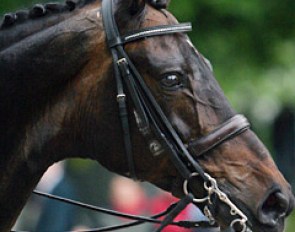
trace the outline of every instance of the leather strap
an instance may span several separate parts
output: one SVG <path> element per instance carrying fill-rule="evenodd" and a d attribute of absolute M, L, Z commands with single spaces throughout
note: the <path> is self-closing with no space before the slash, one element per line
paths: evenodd
<path fill-rule="evenodd" d="M 137 40 L 155 36 L 167 35 L 170 34 L 191 31 L 192 29 L 191 23 L 180 23 L 182 24 L 170 25 L 165 25 L 161 26 L 149 27 L 142 29 L 136 30 L 131 32 L 127 32 L 125 35 L 121 36 L 117 35 L 110 38 L 109 43 L 108 42 L 110 48 L 123 45 Z"/>
<path fill-rule="evenodd" d="M 114 69 L 117 86 L 117 99 L 119 110 L 119 114 L 121 122 L 122 129 L 123 131 L 123 135 L 125 150 L 126 157 L 128 164 L 130 175 L 133 179 L 137 179 L 136 173 L 133 156 L 132 149 L 132 144 L 130 135 L 130 131 L 127 106 L 126 100 L 126 96 L 123 89 L 123 85 L 119 69 L 116 62 L 115 61 L 114 63 Z M 114 61 L 118 59 L 117 53 L 113 50 L 112 53 Z"/>
<path fill-rule="evenodd" d="M 170 25 L 166 25 L 151 27 L 141 29 L 126 33 L 126 34 L 121 37 L 121 43 L 124 44 L 135 41 L 141 39 L 156 36 L 166 35 L 171 34 L 178 33 L 187 32 L 192 30 L 192 26 L 191 23 L 180 23 L 182 24 Z"/>
<path fill-rule="evenodd" d="M 114 75 L 116 79 L 117 93 L 117 99 L 119 110 L 119 114 L 123 133 L 123 137 L 125 150 L 126 159 L 127 159 L 130 176 L 131 177 L 136 180 L 137 179 L 132 150 L 132 146 L 130 134 L 130 130 L 128 118 L 128 113 L 126 100 L 126 96 L 124 92 L 123 82 L 121 77 L 119 68 L 117 64 L 118 60 L 119 60 L 118 53 L 115 49 L 111 49 L 112 58 L 113 58 Z M 112 12 L 112 0 L 102 2 L 103 14 L 103 23 L 108 22 L 112 24 L 115 24 L 114 18 Z M 112 41 L 116 38 L 118 38 L 119 32 L 117 27 L 112 27 L 105 25 L 105 30 L 108 41 Z"/>
<path fill-rule="evenodd" d="M 247 119 L 242 115 L 235 115 L 235 116 L 231 118 L 227 121 L 225 122 L 213 131 L 207 135 L 197 140 L 192 141 L 188 144 L 188 148 L 191 153 L 192 153 L 194 157 L 198 157 L 215 148 L 218 146 L 222 143 L 232 138 L 233 137 L 238 135 L 246 130 L 250 127 L 250 125 Z"/>
<path fill-rule="evenodd" d="M 139 123 L 140 125 L 141 130 L 148 130 L 149 126 L 149 122 L 144 109 L 144 106 L 143 106 L 137 91 L 136 90 L 136 84 L 135 84 L 129 69 L 128 66 L 127 60 L 124 58 L 123 58 L 117 62 L 117 66 L 118 65 L 122 75 L 123 79 L 127 86 L 129 95 L 131 97 L 136 110 L 137 115 L 138 114 L 140 121 Z"/>
<path fill-rule="evenodd" d="M 160 227 L 155 230 L 155 232 L 160 232 L 166 227 L 172 223 L 173 221 L 181 212 L 182 211 L 191 203 L 192 203 L 194 198 L 192 194 L 189 194 L 187 195 L 179 201 L 175 208 L 167 215 L 161 224 Z"/>

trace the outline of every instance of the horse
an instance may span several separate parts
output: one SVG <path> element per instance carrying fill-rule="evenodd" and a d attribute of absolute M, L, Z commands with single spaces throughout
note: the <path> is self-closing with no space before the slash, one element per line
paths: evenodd
<path fill-rule="evenodd" d="M 44 5 L 38 4 L 31 9 L 5 14 L 0 31 L 0 122 L 1 133 L 0 138 L 0 231 L 10 231 L 29 196 L 47 168 L 54 163 L 64 159 L 78 157 L 97 161 L 111 171 L 141 181 L 147 181 L 181 198 L 189 192 L 195 196 L 195 200 L 203 197 L 207 190 L 212 194 L 220 193 L 218 199 L 212 203 L 210 198 L 205 198 L 212 206 L 210 211 L 221 227 L 225 228 L 235 220 L 234 214 L 246 215 L 248 227 L 257 232 L 283 232 L 285 219 L 291 212 L 294 206 L 294 198 L 290 186 L 277 168 L 269 152 L 252 130 L 245 126 L 240 130 L 240 124 L 248 125 L 242 117 L 237 117 L 213 75 L 212 66 L 194 47 L 185 33 L 180 31 L 177 20 L 167 9 L 170 1 L 136 0 L 115 0 L 112 7 L 114 19 L 121 35 L 136 30 L 142 37 L 125 44 L 116 37 L 114 42 L 107 38 L 108 29 L 104 21 L 100 0 L 67 0 L 64 4 L 50 3 Z M 117 74 L 122 71 L 125 76 L 130 77 L 126 64 L 126 59 L 117 60 L 121 70 L 114 69 L 112 51 L 118 47 L 124 47 L 128 56 L 129 65 L 136 67 L 141 78 L 154 98 L 153 104 L 157 103 L 165 118 L 164 126 L 170 129 L 167 142 L 153 122 L 148 133 L 144 133 L 141 126 L 146 116 L 150 122 L 155 113 L 151 110 L 147 116 L 145 111 L 141 111 L 142 101 L 134 100 L 134 94 L 118 94 Z M 128 114 L 128 125 L 127 130 L 122 127 L 120 116 L 122 109 L 117 106 L 122 100 L 127 101 L 123 116 Z M 180 152 L 173 152 L 169 142 L 177 140 Z M 172 33 L 156 34 L 157 29 L 162 28 L 166 29 L 171 26 Z M 198 169 L 203 175 L 194 172 L 183 174 L 180 170 L 193 170 Z M 151 37 L 145 36 L 146 28 L 153 28 Z M 133 92 L 141 98 L 149 100 L 145 93 Z M 184 160 L 184 164 L 179 169 L 174 160 Z M 237 127 L 239 130 L 224 137 L 224 133 L 232 130 Z M 126 155 L 126 148 L 132 149 L 132 157 Z M 199 176 L 209 179 L 206 183 Z M 194 147 L 188 146 L 193 142 Z"/>

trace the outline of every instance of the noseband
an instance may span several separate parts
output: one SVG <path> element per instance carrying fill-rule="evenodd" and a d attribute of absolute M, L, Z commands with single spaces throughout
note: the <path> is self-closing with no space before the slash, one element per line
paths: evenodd
<path fill-rule="evenodd" d="M 190 23 L 179 24 L 175 25 L 165 25 L 146 28 L 131 32 L 121 36 L 116 23 L 113 12 L 112 0 L 103 0 L 102 5 L 102 13 L 107 42 L 113 58 L 114 75 L 116 80 L 117 90 L 117 98 L 121 122 L 124 136 L 125 152 L 129 167 L 129 177 L 136 179 L 136 168 L 133 159 L 127 108 L 126 95 L 128 94 L 134 106 L 135 116 L 140 132 L 148 139 L 151 151 L 155 156 L 164 148 L 169 154 L 171 160 L 179 172 L 186 181 L 184 183 L 184 193 L 189 195 L 188 185 L 189 180 L 195 176 L 200 176 L 204 182 L 204 188 L 208 192 L 208 196 L 202 199 L 193 198 L 194 203 L 206 203 L 209 205 L 204 208 L 204 214 L 213 220 L 210 210 L 212 206 L 212 197 L 215 196 L 222 202 L 229 206 L 231 215 L 236 216 L 231 225 L 232 230 L 238 223 L 242 227 L 242 231 L 246 231 L 247 227 L 247 218 L 245 214 L 234 205 L 228 197 L 219 188 L 215 179 L 205 172 L 199 164 L 193 157 L 201 156 L 215 148 L 224 142 L 240 134 L 249 128 L 249 124 L 246 118 L 241 115 L 237 115 L 229 119 L 207 135 L 197 140 L 192 141 L 188 144 L 184 144 L 178 135 L 145 83 L 144 80 L 126 53 L 123 46 L 128 43 L 139 40 L 155 36 L 162 36 L 175 33 L 183 33 L 191 30 L 192 28 Z M 127 88 L 126 92 L 123 88 Z"/>

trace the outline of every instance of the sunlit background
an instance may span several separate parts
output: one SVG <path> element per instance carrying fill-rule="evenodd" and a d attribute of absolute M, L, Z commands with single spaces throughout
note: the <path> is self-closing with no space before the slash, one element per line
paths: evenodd
<path fill-rule="evenodd" d="M 295 0 L 271 0 L 265 1 L 259 0 L 236 1 L 232 0 L 171 0 L 170 9 L 180 22 L 191 21 L 194 29 L 189 35 L 197 49 L 212 62 L 215 75 L 226 95 L 236 110 L 246 115 L 250 120 L 255 131 L 271 151 L 280 168 L 294 187 L 295 179 L 294 171 L 295 163 L 295 67 Z M 99 174 L 102 168 L 90 162 L 73 160 L 69 162 L 66 168 L 69 172 L 72 179 L 80 186 L 79 191 L 85 200 L 92 199 L 93 204 L 97 202 L 94 195 L 98 193 L 103 181 L 107 183 L 106 172 L 102 170 L 104 178 Z M 41 1 L 23 0 L 0 0 L 0 15 L 12 11 L 30 6 Z M 295 214 L 293 218 L 289 219 L 287 232 L 295 232 Z M 105 199 L 105 195 L 101 194 L 99 199 Z M 88 178 L 86 183 L 83 178 Z"/>

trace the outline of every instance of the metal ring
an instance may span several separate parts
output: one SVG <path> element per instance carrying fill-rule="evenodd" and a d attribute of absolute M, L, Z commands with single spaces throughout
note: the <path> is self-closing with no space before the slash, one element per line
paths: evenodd
<path fill-rule="evenodd" d="M 119 102 L 121 100 L 125 100 L 126 96 L 123 92 L 122 94 L 118 94 L 117 97 L 117 101 Z"/>
<path fill-rule="evenodd" d="M 242 225 L 242 230 L 239 232 L 246 232 L 247 228 L 245 221 L 240 219 L 236 219 L 232 221 L 230 225 L 234 230 L 235 231 L 236 231 L 234 227 L 234 226 L 236 223 L 240 223 L 241 227 Z"/>
<path fill-rule="evenodd" d="M 184 181 L 183 186 L 183 191 L 185 195 L 188 195 L 189 194 L 188 187 L 188 183 L 190 178 L 195 177 L 200 175 L 197 173 L 192 173 L 189 178 Z M 199 199 L 198 198 L 194 198 L 193 201 L 195 203 L 201 203 L 205 202 L 209 200 L 209 199 L 208 195 L 207 197 Z"/>

